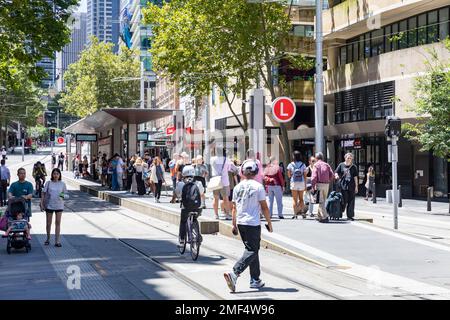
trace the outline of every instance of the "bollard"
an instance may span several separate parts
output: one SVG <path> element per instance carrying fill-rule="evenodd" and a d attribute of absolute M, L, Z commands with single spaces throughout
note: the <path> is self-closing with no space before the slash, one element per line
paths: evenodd
<path fill-rule="evenodd" d="M 431 211 L 431 192 L 432 188 L 430 187 L 428 187 L 427 190 L 427 211 Z"/>
<path fill-rule="evenodd" d="M 402 198 L 401 189 L 401 185 L 399 185 L 398 188 L 399 198 L 399 202 L 398 207 L 402 207 Z"/>
<path fill-rule="evenodd" d="M 375 205 L 377 203 L 376 196 L 376 185 L 374 182 L 373 187 L 373 192 L 372 201 Z"/>

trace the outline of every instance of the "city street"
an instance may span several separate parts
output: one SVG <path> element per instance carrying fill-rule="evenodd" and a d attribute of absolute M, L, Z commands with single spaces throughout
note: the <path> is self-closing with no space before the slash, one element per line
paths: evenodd
<path fill-rule="evenodd" d="M 246 272 L 239 280 L 236 294 L 230 294 L 222 276 L 223 272 L 230 270 L 242 251 L 242 245 L 239 240 L 219 234 L 205 234 L 198 261 L 192 262 L 188 248 L 184 255 L 179 254 L 177 248 L 177 226 L 102 200 L 77 190 L 70 181 L 70 200 L 66 201 L 62 222 L 62 248 L 55 248 L 52 241 L 50 246 L 45 246 L 45 215 L 37 208 L 37 200 L 33 200 L 32 235 L 32 249 L 31 253 L 17 252 L 7 255 L 6 250 L 0 250 L 0 274 L 5 279 L 0 286 L 0 299 L 249 299 L 448 299 L 450 292 L 448 265 L 450 261 L 450 246 L 426 240 L 404 233 L 394 233 L 380 226 L 373 226 L 365 222 L 319 224 L 310 219 L 275 221 L 273 235 L 263 231 L 263 236 L 288 250 L 297 251 L 299 258 L 268 249 L 261 250 L 262 277 L 267 284 L 262 290 L 248 289 L 249 278 Z M 148 196 L 134 200 L 146 202 L 148 206 L 166 206 L 168 211 L 177 211 L 176 206 L 168 203 L 169 198 L 163 197 L 161 204 L 155 204 Z M 41 153 L 27 158 L 31 163 L 25 166 L 29 173 L 32 160 L 46 159 L 49 172 L 49 158 Z M 74 271 L 80 272 L 79 290 L 73 277 Z M 76 180 L 81 184 L 94 184 L 84 180 Z M 204 210 L 204 216 L 211 216 L 210 210 Z M 27 286 L 26 292 L 16 289 Z M 5 246 L 5 240 L 1 239 L 1 246 Z"/>
<path fill-rule="evenodd" d="M 6 163 L 0 167 L 0 301 L 48 300 L 54 301 L 107 300 L 126 312 L 118 301 L 143 300 L 145 313 L 162 312 L 162 319 L 238 318 L 281 319 L 305 314 L 302 302 L 314 305 L 314 316 L 323 311 L 338 315 L 335 305 L 345 308 L 346 315 L 357 314 L 347 301 L 370 300 L 420 301 L 450 301 L 450 2 L 445 0 L 57 0 L 0 0 L 0 154 Z M 386 309 L 370 307 L 363 311 L 375 317 Z"/>

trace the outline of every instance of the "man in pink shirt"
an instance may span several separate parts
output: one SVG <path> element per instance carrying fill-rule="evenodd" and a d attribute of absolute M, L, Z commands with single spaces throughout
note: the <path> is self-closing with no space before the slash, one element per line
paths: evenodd
<path fill-rule="evenodd" d="M 326 223 L 329 221 L 329 216 L 326 210 L 325 206 L 325 202 L 328 196 L 330 182 L 332 182 L 334 178 L 334 173 L 329 164 L 323 161 L 324 155 L 319 151 L 316 155 L 317 162 L 315 163 L 312 174 L 312 188 L 319 191 L 319 203 L 318 214 L 319 222 Z"/>

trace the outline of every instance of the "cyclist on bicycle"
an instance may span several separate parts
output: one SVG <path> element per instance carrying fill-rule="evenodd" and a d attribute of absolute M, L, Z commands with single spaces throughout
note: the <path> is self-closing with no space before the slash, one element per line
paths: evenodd
<path fill-rule="evenodd" d="M 179 233 L 179 240 L 180 246 L 184 245 L 186 234 L 186 229 L 187 221 L 189 217 L 189 213 L 193 212 L 197 212 L 199 214 L 196 216 L 200 216 L 202 211 L 201 206 L 202 204 L 201 197 L 205 191 L 202 184 L 198 181 L 194 181 L 195 172 L 195 168 L 190 165 L 184 167 L 182 171 L 182 175 L 183 179 L 177 183 L 177 187 L 175 191 L 177 197 L 181 199 L 181 205 L 180 203 L 181 211 Z"/>
<path fill-rule="evenodd" d="M 33 173 L 32 174 L 35 180 L 36 186 L 36 191 L 39 197 L 41 196 L 42 187 L 45 183 L 46 178 L 47 174 L 46 169 L 44 164 L 39 161 L 34 165 L 33 169 Z"/>

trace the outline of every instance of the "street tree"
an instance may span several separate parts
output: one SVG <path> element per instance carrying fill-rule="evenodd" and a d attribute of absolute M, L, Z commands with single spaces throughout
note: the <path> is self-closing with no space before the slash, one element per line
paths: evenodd
<path fill-rule="evenodd" d="M 306 60 L 301 56 L 287 53 L 285 49 L 285 41 L 291 26 L 284 2 L 276 3 L 254 3 L 244 0 L 175 0 L 162 6 L 150 5 L 144 12 L 144 21 L 152 26 L 153 34 L 151 51 L 155 69 L 161 74 L 177 82 L 188 92 L 194 95 L 208 95 L 213 84 L 220 89 L 229 108 L 239 125 L 245 132 L 249 128 L 246 113 L 246 101 L 248 89 L 263 84 L 270 91 L 272 100 L 277 97 L 272 72 L 282 58 L 292 60 L 293 64 L 304 66 Z M 289 160 L 290 148 L 285 125 L 281 124 L 282 133 L 281 138 L 285 155 L 285 161 Z M 242 121 L 232 107 L 234 100 L 238 96 L 242 102 L 241 109 Z"/>
<path fill-rule="evenodd" d="M 10 75 L 11 80 L 4 86 L 0 87 L 0 122 L 4 127 L 11 120 L 17 120 L 25 125 L 36 124 L 37 117 L 41 114 L 46 102 L 42 98 L 43 90 L 36 85 L 28 76 L 28 74 L 24 67 L 13 70 Z"/>
<path fill-rule="evenodd" d="M 119 55 L 113 54 L 113 44 L 101 42 L 96 38 L 92 36 L 90 46 L 83 51 L 78 61 L 70 65 L 64 76 L 66 84 L 66 88 L 58 102 L 63 107 L 66 113 L 82 117 L 88 116 L 100 109 L 105 108 L 119 107 L 124 108 L 133 107 L 139 105 L 140 89 L 139 81 L 140 73 L 140 65 L 138 52 L 122 47 Z"/>
<path fill-rule="evenodd" d="M 423 151 L 431 151 L 435 156 L 450 160 L 450 60 L 443 60 L 439 58 L 435 49 L 429 51 L 430 57 L 425 63 L 427 71 L 425 75 L 417 78 L 412 93 L 414 97 L 414 104 L 407 109 L 416 113 L 419 122 L 414 124 L 407 123 L 402 126 L 406 131 L 406 137 L 413 141 L 418 142 L 421 146 Z M 450 51 L 450 40 L 448 37 L 443 43 L 445 46 L 446 50 Z"/>
<path fill-rule="evenodd" d="M 45 74 L 42 68 L 37 67 L 36 63 L 44 57 L 49 57 L 53 56 L 54 52 L 59 51 L 70 41 L 70 31 L 67 22 L 73 10 L 74 6 L 78 4 L 79 0 L 22 0 L 18 1 L 4 0 L 0 0 L 0 85 L 7 86 L 10 82 L 15 80 L 14 73 L 16 69 L 25 66 L 23 70 L 27 72 L 27 77 L 37 83 Z"/>

